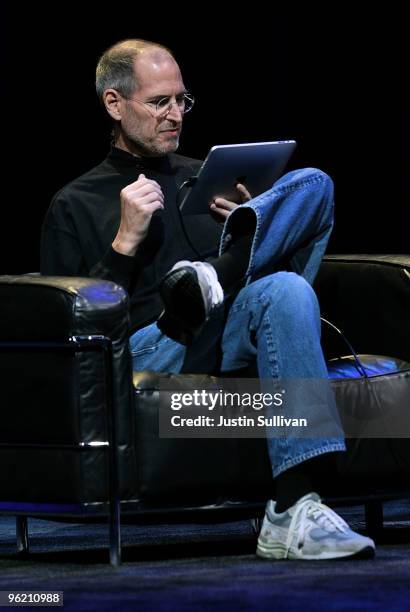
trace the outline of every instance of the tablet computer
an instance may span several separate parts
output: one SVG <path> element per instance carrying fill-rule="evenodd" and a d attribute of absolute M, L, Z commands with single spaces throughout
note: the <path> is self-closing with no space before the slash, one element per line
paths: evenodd
<path fill-rule="evenodd" d="M 222 197 L 234 201 L 239 197 L 234 185 L 239 182 L 244 184 L 253 197 L 258 195 L 271 188 L 274 182 L 281 176 L 288 161 L 296 146 L 296 141 L 292 140 L 268 142 L 223 145 L 218 145 L 211 148 L 197 175 L 193 186 L 183 199 L 181 205 L 182 214 L 203 214 L 209 211 L 209 205 L 214 197 Z"/>

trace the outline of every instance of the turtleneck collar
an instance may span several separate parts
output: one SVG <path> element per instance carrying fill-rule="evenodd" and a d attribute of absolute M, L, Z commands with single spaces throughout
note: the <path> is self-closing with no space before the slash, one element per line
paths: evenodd
<path fill-rule="evenodd" d="M 141 172 L 148 171 L 168 173 L 172 173 L 172 170 L 168 154 L 161 157 L 139 157 L 115 146 L 111 144 L 111 149 L 107 158 L 119 169 L 136 169 Z"/>

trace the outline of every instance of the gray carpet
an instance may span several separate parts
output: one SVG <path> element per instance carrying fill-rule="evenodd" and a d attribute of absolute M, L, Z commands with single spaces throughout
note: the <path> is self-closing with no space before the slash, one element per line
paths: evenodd
<path fill-rule="evenodd" d="M 117 570 L 108 565 L 106 525 L 75 525 L 29 519 L 31 553 L 28 559 L 18 559 L 15 552 L 14 519 L 0 516 L 0 590 L 64 590 L 64 609 L 89 611 L 136 610 L 167 612 L 171 611 L 228 610 L 242 611 L 249 610 L 406 610 L 410 610 L 410 500 L 385 504 L 385 530 L 378 538 L 377 556 L 372 560 L 353 560 L 330 562 L 263 561 L 254 557 L 255 539 L 248 521 L 204 526 L 199 524 L 151 526 L 128 525 L 123 527 L 123 565 Z M 361 507 L 337 509 L 356 530 L 364 530 L 363 511 Z"/>

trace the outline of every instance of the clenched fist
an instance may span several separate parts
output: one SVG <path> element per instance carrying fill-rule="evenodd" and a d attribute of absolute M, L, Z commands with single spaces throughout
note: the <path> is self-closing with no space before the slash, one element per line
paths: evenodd
<path fill-rule="evenodd" d="M 164 196 L 160 186 L 156 181 L 146 178 L 144 174 L 140 174 L 137 180 L 120 191 L 121 207 L 121 216 L 120 225 L 116 236 L 112 244 L 113 249 L 119 253 L 130 256 L 134 255 L 139 245 L 144 239 L 148 231 L 152 216 L 156 210 L 164 208 Z"/>

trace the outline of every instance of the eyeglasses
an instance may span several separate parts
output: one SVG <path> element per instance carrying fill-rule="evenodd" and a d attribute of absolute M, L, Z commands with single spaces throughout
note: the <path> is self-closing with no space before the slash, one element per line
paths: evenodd
<path fill-rule="evenodd" d="M 171 96 L 162 97 L 155 101 L 145 102 L 136 98 L 128 98 L 124 96 L 123 97 L 128 100 L 138 102 L 146 106 L 158 116 L 166 116 L 171 110 L 173 104 L 176 104 L 179 110 L 183 114 L 188 113 L 192 108 L 195 101 L 193 96 L 187 92 L 176 96 L 173 101 Z"/>

